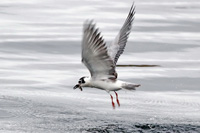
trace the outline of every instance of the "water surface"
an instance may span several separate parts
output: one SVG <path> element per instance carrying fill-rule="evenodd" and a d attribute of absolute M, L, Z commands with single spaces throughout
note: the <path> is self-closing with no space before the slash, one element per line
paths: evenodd
<path fill-rule="evenodd" d="M 199 87 L 200 83 L 200 52 L 200 30 L 199 26 L 200 16 L 200 2 L 196 0 L 188 2 L 179 0 L 163 2 L 157 0 L 145 1 L 135 1 L 136 11 L 132 32 L 130 35 L 125 52 L 120 58 L 118 64 L 121 65 L 131 65 L 128 67 L 117 67 L 119 79 L 127 81 L 141 84 L 137 91 L 118 91 L 121 106 L 113 110 L 111 106 L 110 96 L 106 92 L 92 88 L 83 88 L 83 92 L 72 89 L 80 77 L 90 75 L 85 66 L 81 62 L 81 49 L 82 27 L 83 22 L 87 19 L 94 19 L 108 44 L 115 38 L 127 15 L 133 1 L 110 1 L 86 0 L 82 1 L 46 0 L 42 1 L 34 0 L 19 0 L 13 1 L 5 0 L 1 0 L 0 5 L 0 25 L 1 29 L 0 36 L 0 125 L 0 132 L 156 132 L 200 132 L 200 116 L 198 112 L 200 111 L 200 91 Z M 133 67 L 136 65 L 157 65 L 154 67 Z"/>

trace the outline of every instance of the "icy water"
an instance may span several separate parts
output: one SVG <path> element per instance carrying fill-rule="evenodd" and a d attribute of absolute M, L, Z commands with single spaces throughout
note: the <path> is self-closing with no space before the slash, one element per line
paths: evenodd
<path fill-rule="evenodd" d="M 200 2 L 197 0 L 184 1 L 180 0 L 170 0 L 166 1 L 154 0 L 135 0 L 136 13 L 132 31 L 125 52 L 120 58 L 118 64 L 121 65 L 131 65 L 126 67 L 117 67 L 119 79 L 127 81 L 141 84 L 137 91 L 118 91 L 121 106 L 113 109 L 111 105 L 110 96 L 104 91 L 92 88 L 83 88 L 83 91 L 72 89 L 80 77 L 89 75 L 89 72 L 81 62 L 81 57 L 80 53 L 81 49 L 82 25 L 86 19 L 94 19 L 108 44 L 115 38 L 129 11 L 132 1 L 130 0 L 123 1 L 117 0 L 103 1 L 95 0 L 86 0 L 82 1 L 74 0 L 45 0 L 41 1 L 37 0 L 1 0 L 0 3 L 0 113 L 0 132 L 5 133 L 18 133 L 33 132 L 42 133 L 46 132 L 50 133 L 75 132 L 164 132 L 179 132 L 196 133 L 200 132 L 200 40 Z M 135 65 L 155 65 L 155 67 L 135 67 Z"/>

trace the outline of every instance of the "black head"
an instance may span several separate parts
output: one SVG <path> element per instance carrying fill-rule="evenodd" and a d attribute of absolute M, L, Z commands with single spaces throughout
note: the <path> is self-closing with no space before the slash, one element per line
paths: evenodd
<path fill-rule="evenodd" d="M 74 89 L 79 88 L 82 92 L 82 88 L 81 85 L 85 84 L 86 83 L 84 79 L 87 77 L 81 77 L 78 82 L 79 83 L 75 85 L 74 88 Z"/>
<path fill-rule="evenodd" d="M 84 84 L 85 82 L 84 78 L 86 77 L 81 77 L 78 82 L 80 84 Z"/>

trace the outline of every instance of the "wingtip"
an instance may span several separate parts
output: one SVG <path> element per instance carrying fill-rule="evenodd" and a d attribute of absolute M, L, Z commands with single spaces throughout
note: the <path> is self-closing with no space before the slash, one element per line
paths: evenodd
<path fill-rule="evenodd" d="M 128 16 L 129 19 L 129 17 L 132 18 L 135 14 L 135 7 L 136 7 L 134 3 L 134 1 L 130 9 Z"/>
<path fill-rule="evenodd" d="M 135 7 L 135 2 L 133 0 L 132 7 Z"/>
<path fill-rule="evenodd" d="M 85 20 L 83 25 L 84 29 L 84 31 L 88 29 L 91 29 L 95 27 L 96 25 L 93 19 L 89 19 Z"/>
<path fill-rule="evenodd" d="M 135 13 L 135 6 L 136 8 L 135 3 L 134 1 L 133 3 L 130 10 L 131 12 Z"/>

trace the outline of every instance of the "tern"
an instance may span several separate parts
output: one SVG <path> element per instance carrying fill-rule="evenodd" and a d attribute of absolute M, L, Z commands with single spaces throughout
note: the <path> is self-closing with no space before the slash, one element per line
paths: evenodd
<path fill-rule="evenodd" d="M 118 95 L 116 91 L 123 89 L 131 90 L 135 90 L 135 88 L 140 86 L 140 84 L 131 83 L 123 81 L 117 79 L 116 64 L 120 56 L 123 52 L 125 48 L 127 41 L 129 35 L 131 31 L 132 25 L 133 19 L 134 21 L 135 8 L 134 4 L 133 4 L 125 21 L 121 29 L 113 42 L 108 46 L 106 44 L 99 31 L 95 26 L 95 25 L 92 20 L 90 21 L 85 21 L 83 28 L 82 51 L 82 63 L 87 67 L 90 72 L 90 76 L 85 76 L 80 78 L 78 82 L 79 83 L 74 86 L 74 89 L 79 88 L 82 92 L 82 87 L 90 87 L 99 89 L 104 90 L 110 94 L 113 109 L 114 107 L 115 109 L 115 104 L 113 101 L 113 97 L 110 93 L 110 91 L 114 91 L 116 95 L 116 101 L 119 107 L 120 105 L 118 98 Z"/>

